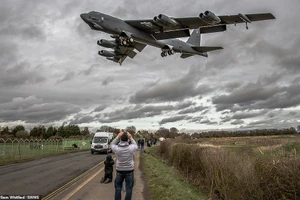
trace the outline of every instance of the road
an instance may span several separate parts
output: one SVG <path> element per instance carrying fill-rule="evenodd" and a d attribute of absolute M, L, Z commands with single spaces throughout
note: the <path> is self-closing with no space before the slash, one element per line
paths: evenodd
<path fill-rule="evenodd" d="M 0 195 L 40 195 L 45 196 L 73 179 L 96 165 L 105 159 L 106 154 L 99 154 L 91 155 L 90 151 L 85 151 L 83 152 L 79 152 L 44 158 L 27 162 L 8 165 L 4 166 L 0 166 Z"/>

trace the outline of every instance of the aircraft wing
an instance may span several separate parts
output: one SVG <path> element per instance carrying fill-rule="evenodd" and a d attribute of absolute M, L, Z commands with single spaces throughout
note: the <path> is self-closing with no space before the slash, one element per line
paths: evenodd
<path fill-rule="evenodd" d="M 114 48 L 114 52 L 115 56 L 111 57 L 107 57 L 107 59 L 115 62 L 120 64 L 121 65 L 123 61 L 127 58 L 127 56 L 131 58 L 132 60 L 136 55 L 137 53 L 133 50 L 137 49 L 140 53 L 146 46 L 147 45 L 138 42 L 134 42 L 127 46 L 119 45 Z"/>
<path fill-rule="evenodd" d="M 154 19 L 138 20 L 125 20 L 126 23 L 136 28 L 152 34 L 157 34 L 159 39 L 159 34 L 163 34 L 167 32 L 172 32 L 174 31 L 179 32 L 178 37 L 186 37 L 183 32 L 187 29 L 195 29 L 205 27 L 213 27 L 239 23 L 243 23 L 247 22 L 250 23 L 254 21 L 259 21 L 264 20 L 275 19 L 275 17 L 270 13 L 246 14 L 230 15 L 216 16 L 214 13 L 207 11 L 208 12 L 218 18 L 219 18 L 219 21 L 215 21 L 213 22 L 209 20 L 202 19 L 199 17 L 175 18 L 162 15 L 166 19 L 174 23 L 171 23 L 168 25 L 155 22 Z M 177 36 L 173 34 L 172 38 Z"/>

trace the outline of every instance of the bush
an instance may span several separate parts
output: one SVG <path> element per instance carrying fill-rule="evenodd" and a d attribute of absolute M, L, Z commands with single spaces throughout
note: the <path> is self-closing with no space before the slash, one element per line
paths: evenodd
<path fill-rule="evenodd" d="M 30 138 L 30 136 L 28 132 L 24 130 L 19 130 L 21 131 L 16 132 L 16 138 L 19 138 L 26 139 Z"/>
<path fill-rule="evenodd" d="M 258 178 L 259 182 L 259 187 L 262 199 L 296 199 L 300 197 L 300 160 L 292 159 L 285 159 L 276 161 L 272 160 L 266 161 L 258 161 L 255 165 L 255 174 Z"/>
<path fill-rule="evenodd" d="M 256 158 L 248 155 L 230 151 L 221 148 L 201 147 L 196 145 L 180 144 L 176 144 L 169 140 L 165 140 L 158 148 L 158 154 L 169 164 L 177 168 L 180 172 L 182 176 L 186 178 L 189 182 L 207 191 L 212 199 L 246 200 L 251 199 L 297 199 L 300 195 L 300 161 L 296 159 L 282 159 L 276 162 L 272 160 L 263 158 Z"/>

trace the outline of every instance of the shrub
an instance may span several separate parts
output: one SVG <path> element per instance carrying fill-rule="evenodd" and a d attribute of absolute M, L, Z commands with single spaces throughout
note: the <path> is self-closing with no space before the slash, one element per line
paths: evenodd
<path fill-rule="evenodd" d="M 296 199 L 300 197 L 300 160 L 294 159 L 283 159 L 281 160 L 277 160 L 259 161 L 255 163 L 255 174 L 258 178 L 259 182 L 259 187 L 262 199 Z"/>
<path fill-rule="evenodd" d="M 221 148 L 201 147 L 196 145 L 180 144 L 176 144 L 169 140 L 165 140 L 159 147 L 157 152 L 166 162 L 178 169 L 181 175 L 191 183 L 203 189 L 210 194 L 211 199 L 247 200 L 250 199 L 296 199 L 300 197 L 300 160 L 286 158 L 276 161 L 260 157 L 258 158 L 242 153 Z"/>

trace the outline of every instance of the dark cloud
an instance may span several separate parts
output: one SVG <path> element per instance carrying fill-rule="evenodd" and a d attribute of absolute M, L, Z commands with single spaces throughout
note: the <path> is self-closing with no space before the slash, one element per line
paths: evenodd
<path fill-rule="evenodd" d="M 114 80 L 113 78 L 109 77 L 105 78 L 102 82 L 102 85 L 105 86 L 106 86 Z"/>
<path fill-rule="evenodd" d="M 8 67 L 10 63 L 14 63 L 17 58 L 18 52 L 18 47 L 16 43 L 12 41 L 0 40 L 0 69 L 3 70 L 3 69 Z"/>
<path fill-rule="evenodd" d="M 82 70 L 82 72 L 79 73 L 82 74 L 86 76 L 91 75 L 98 67 L 99 69 L 99 64 L 92 64 L 88 69 L 84 70 Z"/>
<path fill-rule="evenodd" d="M 68 72 L 63 78 L 57 81 L 57 83 L 60 83 L 71 80 L 75 77 L 75 73 L 73 72 Z"/>
<path fill-rule="evenodd" d="M 183 102 L 182 102 L 175 105 L 175 108 L 179 110 L 182 109 L 188 108 L 188 107 L 196 105 L 196 102 L 195 102 L 188 100 Z"/>
<path fill-rule="evenodd" d="M 203 116 L 196 116 L 198 117 L 194 117 L 188 120 L 190 121 L 187 122 L 194 123 L 200 123 L 200 121 L 205 117 Z"/>
<path fill-rule="evenodd" d="M 124 107 L 124 108 L 116 110 L 111 112 L 101 113 L 95 116 L 99 119 L 99 121 L 103 123 L 104 122 L 108 123 L 109 122 L 116 122 L 122 120 L 126 120 L 142 118 L 153 117 L 157 116 L 170 112 L 175 111 L 179 109 L 183 109 L 190 106 L 190 105 L 194 105 L 195 103 L 191 101 L 187 101 L 185 102 L 179 103 L 172 105 L 143 105 L 145 106 L 140 105 Z M 99 107 L 102 108 L 104 107 Z"/>
<path fill-rule="evenodd" d="M 77 124 L 75 125 L 86 123 L 90 123 L 95 121 L 95 117 L 86 115 L 87 116 L 82 116 L 78 115 L 74 117 L 69 123 L 70 125 Z"/>
<path fill-rule="evenodd" d="M 186 119 L 187 116 L 185 115 L 177 115 L 179 116 L 175 116 L 167 118 L 162 119 L 159 123 L 159 125 L 162 125 L 170 122 L 174 122 Z"/>
<path fill-rule="evenodd" d="M 0 104 L 0 122 L 24 121 L 26 123 L 48 123 L 58 121 L 64 119 L 68 116 L 75 113 L 79 112 L 81 110 L 79 107 L 69 104 L 65 103 L 57 102 L 48 103 L 41 99 L 39 99 L 34 96 L 30 96 L 26 98 L 15 98 L 10 102 Z"/>
<path fill-rule="evenodd" d="M 46 38 L 46 34 L 45 36 L 44 30 L 39 27 L 35 25 L 29 25 L 25 24 L 17 25 L 10 24 L 6 26 L 1 28 L 0 31 L 0 35 L 4 36 L 5 37 L 17 37 L 21 40 L 23 40 L 34 39 L 34 40 L 38 39 L 42 41 L 44 41 Z"/>
<path fill-rule="evenodd" d="M 227 115 L 228 116 L 222 117 L 221 118 L 221 122 L 226 123 L 224 122 L 229 122 L 233 119 L 231 117 Z"/>
<path fill-rule="evenodd" d="M 183 77 L 179 79 L 172 81 L 160 83 L 148 88 L 144 88 L 139 91 L 137 91 L 135 95 L 131 96 L 130 101 L 132 103 L 150 103 L 159 102 L 176 101 L 183 100 L 186 98 L 194 97 L 196 96 L 205 94 L 213 90 L 209 85 L 203 84 L 198 85 L 198 80 L 195 78 L 198 78 L 197 73 L 199 73 L 199 68 L 192 66 L 187 74 Z"/>
<path fill-rule="evenodd" d="M 240 112 L 233 115 L 232 118 L 233 119 L 239 120 L 244 119 L 251 118 L 263 115 L 268 112 L 265 110 L 261 110 L 263 111 L 258 111 Z"/>
<path fill-rule="evenodd" d="M 217 122 L 207 119 L 203 119 L 198 122 L 200 124 L 215 125 L 218 124 Z"/>
<path fill-rule="evenodd" d="M 201 106 L 195 106 L 197 107 L 192 107 L 184 109 L 178 112 L 178 114 L 183 114 L 194 113 L 205 110 L 206 108 L 207 110 L 207 107 Z"/>
<path fill-rule="evenodd" d="M 3 86 L 7 87 L 24 85 L 29 84 L 37 84 L 41 83 L 45 81 L 45 78 L 41 75 L 35 70 L 32 70 L 30 64 L 26 62 L 21 62 L 23 63 L 19 63 L 14 66 L 10 68 L 4 69 L 0 75 L 0 84 Z"/>
<path fill-rule="evenodd" d="M 300 44 L 300 40 L 298 37 L 297 40 L 294 42 L 293 47 L 288 50 L 286 49 L 282 49 L 284 55 L 281 55 L 281 57 L 277 57 L 276 65 L 277 63 L 279 66 L 284 68 L 290 71 L 292 72 L 290 73 L 299 73 L 300 69 L 300 60 L 298 56 L 295 55 L 300 54 L 300 50 L 297 48 Z M 290 52 L 291 50 L 297 52 Z"/>
<path fill-rule="evenodd" d="M 299 84 L 290 85 L 281 87 L 274 84 L 268 85 L 264 85 L 260 83 L 253 84 L 251 83 L 237 89 L 230 94 L 226 95 L 221 95 L 213 98 L 211 103 L 216 104 L 217 111 L 221 111 L 227 109 L 231 110 L 233 112 L 240 110 L 244 110 L 251 109 L 249 110 L 260 109 L 268 109 L 285 108 L 294 107 L 300 105 L 300 93 Z"/>
<path fill-rule="evenodd" d="M 239 125 L 244 124 L 244 121 L 239 119 L 233 121 L 229 124 L 234 125 Z"/>
<path fill-rule="evenodd" d="M 165 111 L 168 111 L 174 109 L 174 106 L 170 105 L 154 106 L 142 106 L 139 105 L 135 106 L 129 106 L 122 109 L 119 109 L 109 113 L 104 113 L 96 116 L 99 117 L 99 122 L 116 122 L 121 120 L 125 120 L 141 118 L 146 117 L 152 117 L 158 115 L 159 115 Z"/>
<path fill-rule="evenodd" d="M 106 105 L 101 105 L 97 107 L 94 109 L 94 112 L 99 112 L 103 110 L 109 106 Z"/>
<path fill-rule="evenodd" d="M 276 86 L 272 86 L 266 87 L 259 83 L 253 84 L 254 83 L 250 83 L 242 87 L 241 87 L 234 91 L 229 95 L 221 95 L 212 99 L 213 104 L 233 104 L 238 103 L 236 104 L 250 103 L 254 101 L 265 100 L 267 99 L 278 92 L 280 88 Z"/>
<path fill-rule="evenodd" d="M 289 115 L 292 116 L 296 116 L 298 114 L 296 113 L 298 112 L 293 111 L 289 112 Z"/>

